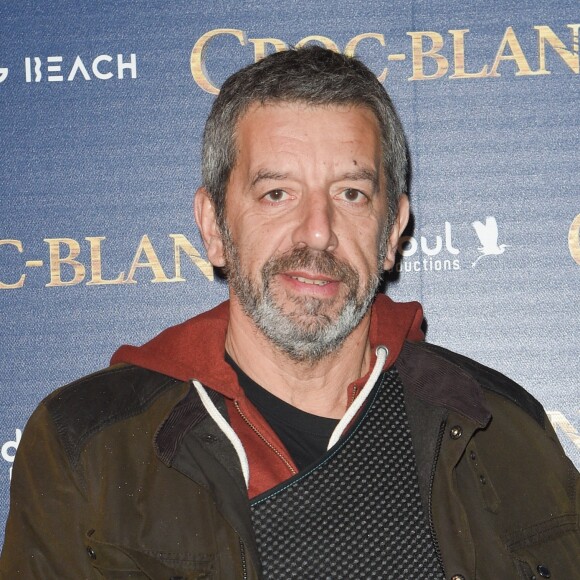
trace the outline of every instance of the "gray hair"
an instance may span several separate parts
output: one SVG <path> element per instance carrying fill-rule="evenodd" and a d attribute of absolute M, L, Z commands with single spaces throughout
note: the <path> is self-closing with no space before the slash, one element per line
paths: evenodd
<path fill-rule="evenodd" d="M 399 195 L 405 193 L 408 167 L 406 144 L 402 127 L 390 98 L 384 88 L 371 71 L 360 61 L 318 46 L 309 46 L 275 53 L 234 73 L 224 83 L 213 105 L 204 130 L 202 158 L 202 176 L 205 187 L 214 205 L 218 224 L 223 231 L 225 224 L 225 197 L 228 181 L 236 162 L 236 124 L 252 104 L 258 103 L 263 105 L 278 102 L 297 102 L 312 105 L 351 105 L 365 107 L 374 113 L 380 128 L 382 147 L 382 163 L 386 178 L 389 210 L 388 223 L 390 227 L 397 213 Z"/>

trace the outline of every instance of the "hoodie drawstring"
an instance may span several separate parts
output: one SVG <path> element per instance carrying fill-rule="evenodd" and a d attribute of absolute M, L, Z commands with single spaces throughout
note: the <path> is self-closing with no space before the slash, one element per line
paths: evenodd
<path fill-rule="evenodd" d="M 337 425 L 330 438 L 327 448 L 327 451 L 334 446 L 368 397 L 374 386 L 385 364 L 388 354 L 388 349 L 382 345 L 377 347 L 376 352 L 377 359 L 374 367 L 365 385 Z M 209 414 L 228 439 L 232 444 L 238 456 L 247 489 L 249 486 L 249 463 L 243 445 L 241 441 L 233 429 L 217 408 L 200 382 L 194 379 L 191 382 L 197 391 L 201 401 Z"/>
<path fill-rule="evenodd" d="M 327 450 L 331 449 L 341 437 L 343 433 L 362 406 L 368 397 L 374 386 L 385 364 L 388 354 L 388 349 L 381 345 L 376 348 L 376 354 L 377 358 L 374 368 L 360 393 L 349 407 L 344 415 L 338 423 L 331 436 L 328 443 Z"/>
<path fill-rule="evenodd" d="M 217 408 L 200 382 L 195 379 L 191 381 L 197 391 L 200 398 L 208 413 L 232 444 L 238 456 L 246 486 L 249 487 L 249 463 L 243 446 L 241 441 L 233 429 Z"/>

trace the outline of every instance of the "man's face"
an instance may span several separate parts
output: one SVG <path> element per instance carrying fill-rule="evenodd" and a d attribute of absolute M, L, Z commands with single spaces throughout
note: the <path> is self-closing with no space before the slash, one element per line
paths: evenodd
<path fill-rule="evenodd" d="M 213 265 L 226 264 L 233 308 L 240 307 L 269 339 L 293 359 L 301 361 L 320 359 L 338 347 L 367 314 L 386 262 L 390 264 L 394 251 L 387 252 L 387 193 L 381 163 L 381 148 L 378 124 L 372 112 L 360 107 L 312 106 L 301 104 L 282 103 L 277 105 L 254 106 L 241 118 L 237 130 L 237 160 L 229 181 L 226 196 L 226 226 L 222 232 L 223 253 Z"/>

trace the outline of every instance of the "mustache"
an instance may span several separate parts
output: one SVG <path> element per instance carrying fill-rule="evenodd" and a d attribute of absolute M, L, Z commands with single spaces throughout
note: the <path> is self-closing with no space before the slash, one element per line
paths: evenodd
<path fill-rule="evenodd" d="M 296 269 L 304 269 L 328 276 L 334 279 L 339 280 L 354 288 L 358 287 L 359 277 L 358 273 L 348 264 L 340 260 L 330 253 L 326 251 L 313 250 L 307 247 L 295 248 L 280 256 L 270 258 L 264 265 L 262 269 L 262 278 L 266 287 L 273 276 L 286 271 Z"/>

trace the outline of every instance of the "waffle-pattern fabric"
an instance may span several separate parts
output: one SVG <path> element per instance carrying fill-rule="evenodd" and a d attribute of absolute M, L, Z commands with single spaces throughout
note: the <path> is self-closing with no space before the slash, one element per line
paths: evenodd
<path fill-rule="evenodd" d="M 324 580 L 375 578 L 390 579 L 437 580 L 443 577 L 421 501 L 412 442 L 405 409 L 402 384 L 396 371 L 392 369 L 381 375 L 358 421 L 319 462 L 268 492 L 257 497 L 251 503 L 252 515 L 264 577 L 273 580 L 292 578 Z"/>

